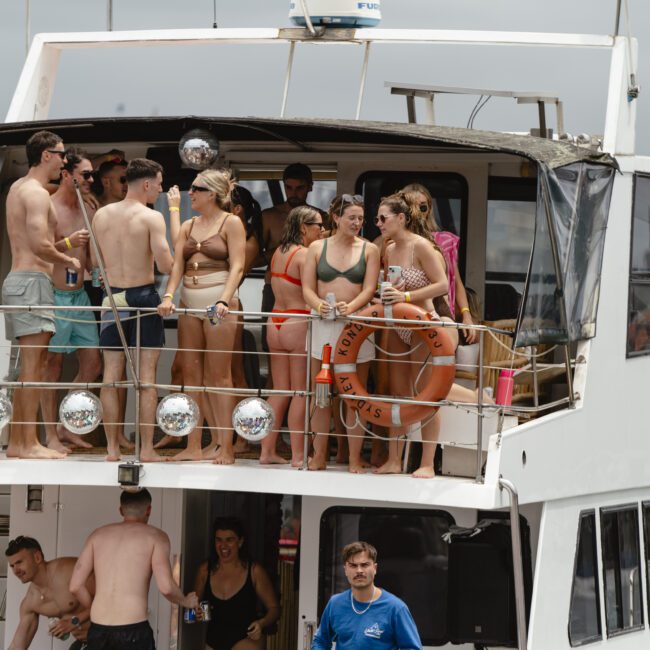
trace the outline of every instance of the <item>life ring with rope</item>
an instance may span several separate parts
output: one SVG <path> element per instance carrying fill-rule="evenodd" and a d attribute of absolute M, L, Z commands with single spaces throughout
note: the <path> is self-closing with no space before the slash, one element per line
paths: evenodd
<path fill-rule="evenodd" d="M 333 367 L 335 382 L 339 393 L 365 397 L 361 400 L 348 400 L 348 407 L 356 410 L 361 418 L 367 422 L 389 427 L 405 426 L 422 420 L 435 412 L 438 408 L 417 403 L 437 401 L 445 399 L 453 383 L 455 375 L 455 351 L 453 341 L 443 327 L 436 327 L 428 312 L 419 307 L 405 302 L 392 305 L 375 304 L 366 307 L 355 315 L 362 317 L 382 318 L 387 323 L 404 328 L 412 329 L 428 348 L 431 358 L 426 362 L 432 365 L 432 374 L 423 389 L 413 397 L 413 404 L 397 404 L 385 402 L 369 395 L 358 376 L 356 360 L 362 344 L 380 323 L 369 321 L 351 321 L 346 324 L 335 345 Z M 433 324 L 427 327 L 398 322 L 402 320 L 415 320 Z"/>

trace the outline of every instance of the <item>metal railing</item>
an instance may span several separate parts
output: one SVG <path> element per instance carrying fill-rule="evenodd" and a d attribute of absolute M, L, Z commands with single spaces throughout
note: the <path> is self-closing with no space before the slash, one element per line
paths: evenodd
<path fill-rule="evenodd" d="M 227 394 L 239 397 L 262 396 L 285 396 L 306 398 L 304 428 L 304 462 L 306 466 L 311 430 L 311 401 L 316 396 L 311 384 L 310 364 L 308 362 L 304 389 L 296 390 L 188 385 L 156 382 L 150 383 L 141 382 L 139 376 L 139 364 L 141 349 L 139 332 L 141 319 L 158 313 L 156 308 L 119 307 L 119 311 L 114 305 L 107 307 L 34 305 L 30 306 L 18 306 L 0 305 L 0 312 L 54 312 L 58 319 L 63 312 L 70 312 L 73 318 L 75 312 L 113 312 L 120 331 L 120 319 L 135 318 L 137 332 L 134 359 L 125 337 L 122 336 L 123 347 L 105 349 L 121 349 L 133 361 L 130 365 L 131 378 L 116 382 L 24 381 L 6 379 L 0 382 L 0 388 L 14 389 L 20 388 L 63 389 L 133 388 L 135 393 L 135 426 L 136 462 L 139 461 L 140 441 L 140 392 L 147 389 L 201 393 Z M 571 395 L 541 405 L 536 392 L 533 406 L 487 404 L 484 400 L 484 371 L 489 368 L 496 369 L 500 367 L 487 365 L 484 356 L 485 336 L 509 335 L 513 333 L 483 325 L 471 325 L 435 321 L 423 327 L 423 321 L 365 316 L 346 316 L 346 321 L 363 323 L 377 328 L 409 325 L 415 328 L 473 329 L 479 332 L 478 363 L 468 367 L 476 369 L 477 403 L 460 402 L 447 399 L 436 401 L 417 401 L 419 405 L 435 408 L 443 406 L 452 407 L 476 414 L 476 459 L 475 480 L 482 483 L 483 461 L 483 420 L 486 414 L 498 412 L 499 420 L 497 433 L 501 433 L 504 414 L 527 416 L 571 405 Z M 312 357 L 312 323 L 319 315 L 235 310 L 228 312 L 248 325 L 267 326 L 263 319 L 271 316 L 307 320 L 307 331 L 305 355 L 308 360 Z M 363 396 L 342 393 L 338 398 L 352 402 L 376 398 L 388 404 L 414 404 L 413 398 L 385 395 Z M 529 372 L 534 376 L 547 367 L 564 367 L 565 364 L 540 364 L 532 353 L 530 370 L 521 368 L 518 372 Z M 206 310 L 178 307 L 174 315 L 206 315 Z M 274 353 L 233 350 L 233 354 L 253 354 L 270 356 Z M 166 348 L 161 351 L 182 352 L 184 348 Z M 392 440 L 396 438 L 387 438 L 371 432 L 374 438 Z M 445 440 L 435 440 L 431 444 L 445 444 Z M 343 434 L 329 433 L 334 436 Z"/>

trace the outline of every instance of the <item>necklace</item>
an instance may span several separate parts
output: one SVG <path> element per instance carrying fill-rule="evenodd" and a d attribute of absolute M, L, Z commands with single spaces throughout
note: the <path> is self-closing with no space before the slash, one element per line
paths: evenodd
<path fill-rule="evenodd" d="M 355 608 L 353 596 L 351 589 L 350 596 L 351 606 L 356 615 L 361 615 L 367 612 L 373 603 L 376 591 L 376 588 L 373 584 L 373 590 L 370 601 L 365 609 L 360 611 Z"/>

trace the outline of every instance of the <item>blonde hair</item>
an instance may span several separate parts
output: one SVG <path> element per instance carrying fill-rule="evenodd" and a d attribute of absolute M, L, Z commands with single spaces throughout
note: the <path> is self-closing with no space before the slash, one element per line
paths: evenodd
<path fill-rule="evenodd" d="M 209 169 L 199 172 L 197 177 L 203 181 L 208 189 L 216 194 L 215 200 L 217 205 L 224 210 L 229 210 L 231 207 L 231 195 L 233 190 L 237 185 L 232 176 L 232 172 L 228 169 L 212 170 L 214 169 Z"/>
<path fill-rule="evenodd" d="M 422 194 L 425 198 L 428 208 L 428 213 L 420 213 L 429 223 L 431 227 L 434 231 L 440 231 L 440 228 L 436 222 L 433 213 L 433 199 L 430 192 L 424 185 L 417 183 L 412 183 L 405 186 L 401 191 L 410 205 L 416 205 L 419 212 L 419 202 L 416 197 L 415 194 Z"/>

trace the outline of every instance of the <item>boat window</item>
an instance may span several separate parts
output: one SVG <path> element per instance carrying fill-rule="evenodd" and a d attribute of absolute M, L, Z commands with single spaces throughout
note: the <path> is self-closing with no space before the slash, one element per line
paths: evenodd
<path fill-rule="evenodd" d="M 632 219 L 632 234 L 630 264 L 629 303 L 627 343 L 627 356 L 632 357 L 650 354 L 650 176 L 636 174 L 634 178 L 634 193 Z"/>
<path fill-rule="evenodd" d="M 650 502 L 645 502 L 642 504 L 643 520 L 644 547 L 646 570 L 646 577 L 650 577 Z M 649 621 L 650 619 L 650 581 L 647 580 L 647 606 L 649 610 Z"/>
<path fill-rule="evenodd" d="M 596 533 L 595 515 L 594 511 L 580 513 L 569 617 L 569 638 L 571 646 L 574 647 L 602 639 L 600 612 L 599 585 L 597 566 Z"/>
<path fill-rule="evenodd" d="M 363 540 L 373 545 L 378 551 L 376 584 L 406 601 L 413 616 L 424 645 L 439 645 L 445 642 L 447 635 L 447 586 L 448 544 L 441 539 L 455 520 L 446 511 L 352 507 L 334 507 L 326 510 L 321 519 L 320 538 L 318 609 L 319 619 L 330 597 L 349 588 L 343 569 L 341 553 L 344 546 L 354 541 Z"/>
<path fill-rule="evenodd" d="M 423 185 L 427 188 L 433 199 L 434 215 L 437 223 L 442 230 L 454 233 L 460 237 L 459 268 L 463 273 L 465 261 L 465 244 L 467 228 L 467 183 L 464 177 L 458 174 L 445 172 L 369 171 L 357 178 L 356 192 L 364 196 L 366 221 L 364 227 L 364 236 L 372 241 L 381 234 L 373 221 L 378 209 L 381 198 L 398 191 L 406 185 L 415 183 Z"/>
<path fill-rule="evenodd" d="M 640 562 L 638 508 L 636 504 L 626 506 L 601 509 L 601 538 L 607 632 L 610 636 L 643 628 L 642 596 Z"/>
<path fill-rule="evenodd" d="M 486 313 L 486 320 L 496 320 L 516 317 L 520 299 L 523 292 L 534 238 L 537 183 L 535 178 L 490 177 L 488 187 L 488 201 L 486 247 L 486 309 L 492 309 L 494 313 Z"/>

